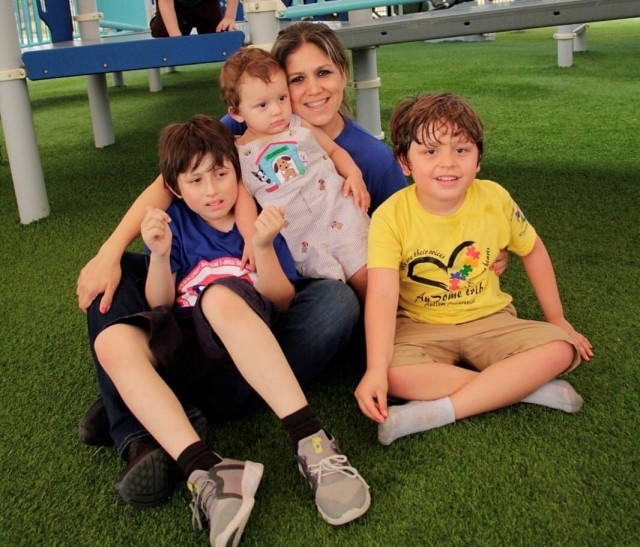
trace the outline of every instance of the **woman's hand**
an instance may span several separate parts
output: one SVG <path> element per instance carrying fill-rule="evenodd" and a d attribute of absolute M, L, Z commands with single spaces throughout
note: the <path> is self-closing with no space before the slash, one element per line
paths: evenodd
<path fill-rule="evenodd" d="M 250 240 L 244 242 L 243 253 L 241 259 L 240 268 L 245 269 L 249 271 L 255 271 L 255 255 L 253 247 L 253 242 Z"/>
<path fill-rule="evenodd" d="M 120 255 L 116 256 L 111 255 L 105 250 L 101 249 L 82 269 L 78 277 L 76 293 L 78 300 L 78 304 L 81 310 L 86 313 L 86 311 L 94 300 L 99 294 L 103 293 L 100 303 L 100 312 L 104 314 L 108 312 L 111 306 L 114 294 L 120 282 L 121 276 Z"/>
<path fill-rule="evenodd" d="M 499 276 L 503 274 L 506 270 L 508 265 L 509 254 L 506 249 L 502 249 L 496 258 L 494 262 L 490 265 L 489 269 Z"/>

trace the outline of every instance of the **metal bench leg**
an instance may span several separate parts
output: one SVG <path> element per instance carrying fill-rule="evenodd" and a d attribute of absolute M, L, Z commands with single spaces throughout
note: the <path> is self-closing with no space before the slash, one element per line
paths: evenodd
<path fill-rule="evenodd" d="M 97 148 L 101 148 L 111 145 L 115 143 L 115 134 L 112 119 L 107 87 L 106 74 L 87 75 L 87 87 L 94 139 L 94 143 Z"/>
<path fill-rule="evenodd" d="M 379 95 L 380 79 L 377 72 L 377 56 L 375 47 L 352 49 L 353 67 L 353 84 L 356 94 L 356 110 L 358 123 L 364 127 L 378 139 L 384 139 L 384 134 L 381 128 L 380 106 Z M 357 10 L 349 12 L 349 23 L 354 24 L 370 22 L 372 18 L 371 10 Z"/>
<path fill-rule="evenodd" d="M 87 75 L 87 86 L 90 110 L 93 127 L 94 141 L 96 147 L 101 148 L 115 143 L 115 136 L 107 88 L 106 74 Z M 87 19 L 83 17 L 97 12 L 97 0 L 78 0 L 78 24 L 81 38 L 99 40 L 100 36 L 98 20 Z"/>
<path fill-rule="evenodd" d="M 38 148 L 27 85 L 22 67 L 20 48 L 12 2 L 0 2 L 0 112 L 12 177 L 21 223 L 25 224 L 49 216 L 50 210 Z"/>
<path fill-rule="evenodd" d="M 384 134 L 381 128 L 379 95 L 380 79 L 377 74 L 377 59 L 375 46 L 370 48 L 352 49 L 353 65 L 353 72 L 354 80 L 352 84 L 356 91 L 356 110 L 358 122 L 364 127 L 373 135 L 379 139 L 384 139 Z"/>

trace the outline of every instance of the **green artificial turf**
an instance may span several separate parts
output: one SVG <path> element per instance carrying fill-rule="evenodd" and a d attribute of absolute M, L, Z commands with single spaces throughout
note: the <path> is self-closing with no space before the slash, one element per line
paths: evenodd
<path fill-rule="evenodd" d="M 558 69 L 554 28 L 502 33 L 493 41 L 478 43 L 412 43 L 378 48 L 383 127 L 387 132 L 390 112 L 401 97 L 421 91 L 448 90 L 466 97 L 481 113 L 487 130 L 482 175 L 508 187 L 542 237 L 554 261 L 568 319 L 594 343 L 596 357 L 567 377 L 585 399 L 584 409 L 575 416 L 530 405 L 518 405 L 383 446 L 377 444 L 375 426 L 360 414 L 352 395 L 363 365 L 345 356 L 308 395 L 317 413 L 371 486 L 373 501 L 369 514 L 349 525 L 334 529 L 318 518 L 309 489 L 297 472 L 285 433 L 268 411 L 251 418 L 209 426 L 209 443 L 223 455 L 263 462 L 266 470 L 243 545 L 496 545 L 636 545 L 640 540 L 638 384 L 640 379 L 637 282 L 639 232 L 640 132 L 640 19 L 589 25 L 587 52 L 575 55 L 572 69 Z M 120 219 L 133 198 L 156 176 L 156 139 L 161 126 L 199 112 L 223 113 L 216 83 L 220 65 L 185 68 L 163 76 L 164 91 L 150 94 L 144 72 L 125 74 L 126 87 L 109 89 L 117 143 L 99 151 L 93 145 L 84 78 L 28 83 L 51 209 L 50 217 L 25 226 L 19 223 L 4 141 L 0 137 L 0 233 L 2 293 L 0 313 L 0 545 L 208 545 L 207 534 L 191 530 L 187 489 L 180 487 L 166 506 L 142 511 L 119 503 L 111 490 L 122 465 L 112 448 L 97 450 L 77 443 L 78 418 L 98 394 L 86 335 L 85 316 L 76 308 L 75 283 L 79 270 Z M 538 306 L 516 258 L 512 258 L 503 283 L 512 292 L 521 315 L 540 319 Z"/>

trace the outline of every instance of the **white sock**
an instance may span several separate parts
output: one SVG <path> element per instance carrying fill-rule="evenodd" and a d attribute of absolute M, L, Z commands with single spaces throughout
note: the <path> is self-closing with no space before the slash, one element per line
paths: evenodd
<path fill-rule="evenodd" d="M 523 400 L 522 402 L 535 404 L 555 409 L 562 410 L 568 413 L 575 413 L 579 411 L 583 403 L 583 399 L 574 389 L 569 383 L 563 380 L 553 380 L 544 385 Z"/>
<path fill-rule="evenodd" d="M 410 434 L 444 426 L 455 422 L 455 412 L 451 400 L 446 397 L 432 401 L 412 401 L 403 405 L 393 406 L 388 407 L 388 416 L 384 423 L 378 426 L 378 441 L 384 445 L 390 445 L 394 440 Z"/>

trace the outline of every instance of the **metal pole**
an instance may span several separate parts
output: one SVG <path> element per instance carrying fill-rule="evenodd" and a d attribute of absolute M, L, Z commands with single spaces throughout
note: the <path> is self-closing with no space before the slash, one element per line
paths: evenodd
<path fill-rule="evenodd" d="M 573 52 L 583 52 L 587 51 L 587 43 L 586 41 L 588 24 L 583 24 L 574 28 L 575 37 L 573 43 Z"/>
<path fill-rule="evenodd" d="M 371 134 L 380 139 L 385 138 L 381 126 L 379 93 L 380 81 L 377 71 L 377 59 L 375 46 L 366 48 L 352 49 L 353 71 L 353 85 L 356 95 L 356 110 L 358 123 L 367 129 Z M 349 21 L 352 24 L 371 22 L 372 14 L 370 9 L 349 12 Z"/>
<path fill-rule="evenodd" d="M 21 54 L 12 3 L 0 0 L 0 112 L 7 151 L 21 223 L 26 224 L 50 215 L 50 210 L 38 148 L 30 101 L 24 71 L 22 67 Z"/>
<path fill-rule="evenodd" d="M 557 27 L 557 31 L 554 35 L 554 37 L 557 41 L 558 63 L 558 67 L 565 68 L 571 67 L 573 62 L 573 41 L 575 37 L 573 30 L 574 25 L 563 25 Z"/>
<path fill-rule="evenodd" d="M 269 51 L 278 34 L 280 27 L 280 21 L 276 17 L 276 11 L 281 8 L 281 4 L 276 0 L 257 1 L 256 2 L 244 1 L 243 4 L 244 11 L 247 19 L 249 31 L 249 40 L 253 46 Z"/>
<path fill-rule="evenodd" d="M 370 48 L 352 49 L 353 67 L 353 84 L 356 94 L 356 110 L 358 122 L 364 127 L 373 135 L 379 139 L 385 138 L 381 128 L 379 95 L 380 79 L 377 74 L 376 47 L 368 47 Z"/>
<path fill-rule="evenodd" d="M 147 73 L 149 89 L 150 92 L 158 92 L 163 89 L 163 85 L 161 77 L 160 68 L 151 68 L 147 69 Z"/>
<path fill-rule="evenodd" d="M 90 110 L 91 115 L 95 147 L 101 148 L 115 143 L 115 135 L 108 95 L 106 74 L 87 75 L 87 86 Z M 96 0 L 78 0 L 78 23 L 81 40 L 100 40 L 100 36 L 98 19 L 92 17 L 98 13 Z"/>

